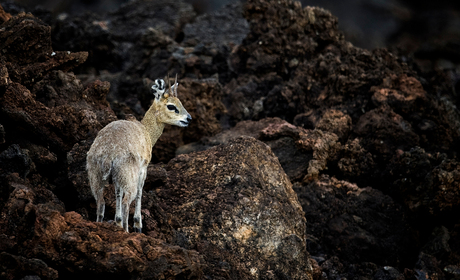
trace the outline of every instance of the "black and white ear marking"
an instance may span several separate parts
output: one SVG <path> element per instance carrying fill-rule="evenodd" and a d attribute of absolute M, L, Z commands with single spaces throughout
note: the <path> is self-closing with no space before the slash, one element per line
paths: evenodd
<path fill-rule="evenodd" d="M 153 86 L 151 87 L 153 91 L 155 98 L 159 100 L 162 95 L 165 91 L 165 83 L 163 79 L 156 79 Z"/>

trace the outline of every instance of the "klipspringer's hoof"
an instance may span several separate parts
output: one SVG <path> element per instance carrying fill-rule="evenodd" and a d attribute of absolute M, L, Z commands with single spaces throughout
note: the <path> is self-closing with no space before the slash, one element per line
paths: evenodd
<path fill-rule="evenodd" d="M 121 223 L 118 223 L 114 220 L 108 220 L 107 223 L 111 225 L 114 225 L 122 229 L 124 229 Z"/>
<path fill-rule="evenodd" d="M 135 228 L 134 226 L 134 232 L 138 233 L 142 233 L 142 228 Z"/>

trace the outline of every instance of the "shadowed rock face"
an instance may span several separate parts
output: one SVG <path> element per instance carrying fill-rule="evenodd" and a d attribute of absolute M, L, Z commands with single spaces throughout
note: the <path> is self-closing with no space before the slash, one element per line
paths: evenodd
<path fill-rule="evenodd" d="M 410 263 L 410 255 L 416 252 L 412 238 L 413 234 L 411 227 L 402 207 L 391 198 L 372 188 L 360 188 L 356 185 L 323 175 L 317 180 L 307 184 L 296 183 L 294 188 L 304 209 L 309 226 L 307 231 L 309 235 L 308 242 L 309 251 L 322 263 L 325 252 L 329 251 L 328 246 L 341 249 L 339 255 L 351 263 L 359 263 L 358 259 L 364 259 L 374 263 L 385 263 L 389 266 L 397 267 L 406 262 Z"/>
<path fill-rule="evenodd" d="M 41 9 L 36 11 L 47 23 L 30 14 L 11 14 L 0 8 L 0 259 L 0 279 L 74 279 L 122 276 L 131 279 L 369 279 L 458 279 L 460 221 L 457 214 L 460 208 L 458 148 L 460 125 L 455 84 L 458 78 L 454 72 L 422 71 L 408 58 L 403 59 L 383 49 L 369 51 L 352 46 L 338 30 L 338 19 L 322 8 L 304 7 L 289 0 L 269 1 L 254 0 L 224 7 L 221 11 L 196 17 L 189 3 L 166 1 L 133 1 L 110 13 L 69 16 L 53 19 Z M 144 234 L 127 234 L 109 222 L 114 216 L 114 186 L 106 187 L 106 222 L 95 223 L 95 204 L 88 183 L 85 168 L 86 153 L 98 131 L 112 120 L 141 118 L 151 101 L 151 82 L 168 74 L 179 74 L 179 97 L 194 119 L 187 129 L 167 127 L 155 147 L 142 198 Z"/>

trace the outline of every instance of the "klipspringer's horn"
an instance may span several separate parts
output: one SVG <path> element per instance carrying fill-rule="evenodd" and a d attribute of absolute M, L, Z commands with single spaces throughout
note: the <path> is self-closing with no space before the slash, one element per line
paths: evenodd
<path fill-rule="evenodd" d="M 177 73 L 176 73 L 174 85 L 174 96 L 177 97 L 177 89 L 178 85 L 177 80 Z"/>

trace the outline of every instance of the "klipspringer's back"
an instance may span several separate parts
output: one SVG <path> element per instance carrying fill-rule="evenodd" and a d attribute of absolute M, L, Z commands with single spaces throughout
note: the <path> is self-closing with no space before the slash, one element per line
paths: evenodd
<path fill-rule="evenodd" d="M 150 163 L 152 147 L 150 137 L 144 126 L 139 121 L 133 121 L 119 120 L 109 124 L 101 130 L 100 130 L 87 155 L 87 166 L 96 165 L 102 170 L 106 177 L 114 161 L 118 161 L 124 158 L 134 158 L 146 164 Z"/>

